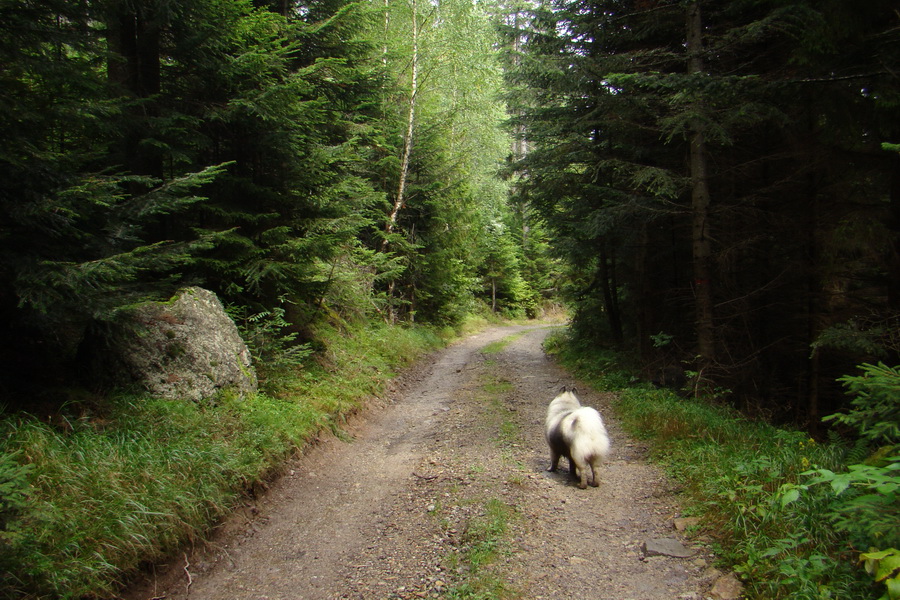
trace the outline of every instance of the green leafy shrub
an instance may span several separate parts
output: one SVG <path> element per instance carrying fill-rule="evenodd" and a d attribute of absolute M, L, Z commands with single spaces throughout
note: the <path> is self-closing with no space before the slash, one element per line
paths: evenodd
<path fill-rule="evenodd" d="M 285 310 L 279 306 L 270 310 L 266 310 L 247 316 L 245 309 L 233 309 L 229 311 L 236 323 L 255 363 L 263 367 L 264 372 L 277 372 L 284 369 L 298 366 L 314 352 L 308 344 L 302 344 L 297 341 L 298 333 L 291 330 L 292 325 L 285 319 Z"/>
<path fill-rule="evenodd" d="M 886 547 L 900 547 L 900 462 L 900 456 L 890 457 L 887 466 L 860 464 L 849 465 L 846 471 L 837 472 L 827 469 L 816 469 L 803 474 L 811 477 L 801 489 L 827 484 L 838 500 L 827 515 L 834 523 L 836 529 L 849 535 L 852 545 L 857 548 Z M 796 492 L 788 495 L 789 489 L 786 493 L 786 501 L 797 498 Z"/>
<path fill-rule="evenodd" d="M 870 552 L 861 554 L 860 560 L 864 563 L 866 570 L 877 582 L 884 583 L 887 589 L 881 600 L 894 600 L 900 597 L 900 551 L 892 548 L 887 550 Z"/>
<path fill-rule="evenodd" d="M 785 505 L 795 502 L 803 495 L 822 494 L 821 487 L 831 492 L 831 504 L 823 513 L 836 531 L 842 534 L 859 555 L 859 560 L 876 581 L 885 585 L 886 591 L 882 598 L 893 600 L 900 598 L 900 521 L 900 453 L 896 453 L 896 445 L 900 439 L 900 370 L 880 364 L 862 364 L 863 375 L 846 376 L 840 379 L 854 397 L 851 410 L 824 418 L 850 427 L 871 447 L 882 446 L 865 463 L 851 464 L 842 469 L 817 468 L 803 473 L 806 479 L 802 484 L 785 485 L 782 490 L 782 501 Z"/>

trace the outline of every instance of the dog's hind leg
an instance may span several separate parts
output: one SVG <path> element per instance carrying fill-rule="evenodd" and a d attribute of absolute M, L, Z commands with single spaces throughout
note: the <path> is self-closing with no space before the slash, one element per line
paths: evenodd
<path fill-rule="evenodd" d="M 591 472 L 591 480 L 590 485 L 593 487 L 599 487 L 599 469 L 600 461 L 596 459 L 590 462 Z"/>
<path fill-rule="evenodd" d="M 547 470 L 549 472 L 555 472 L 557 469 L 559 461 L 562 455 L 551 448 L 551 461 L 550 465 Z"/>
<path fill-rule="evenodd" d="M 586 489 L 587 485 L 587 476 L 590 465 L 586 462 L 582 463 L 578 461 L 573 460 L 570 462 L 571 466 L 571 472 L 578 481 L 578 487 L 581 489 Z"/>

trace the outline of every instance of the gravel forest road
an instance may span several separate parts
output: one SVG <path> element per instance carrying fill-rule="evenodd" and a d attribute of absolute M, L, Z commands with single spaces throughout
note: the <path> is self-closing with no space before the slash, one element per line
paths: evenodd
<path fill-rule="evenodd" d="M 717 574 L 706 551 L 684 542 L 692 553 L 689 557 L 653 556 L 643 548 L 647 539 L 678 538 L 672 523 L 679 513 L 673 484 L 644 459 L 645 449 L 621 430 L 609 408 L 609 396 L 578 389 L 583 404 L 596 407 L 605 418 L 612 443 L 612 455 L 602 470 L 600 487 L 580 490 L 564 473 L 546 473 L 550 456 L 541 431 L 546 405 L 563 385 L 579 385 L 543 354 L 542 343 L 552 326 L 494 327 L 442 350 L 396 380 L 388 395 L 354 416 L 341 436 L 324 438 L 291 463 L 289 470 L 252 504 L 247 504 L 218 529 L 211 542 L 170 564 L 155 566 L 153 575 L 126 591 L 125 600 L 366 600 L 432 598 L 502 598 L 588 600 L 702 600 Z M 472 549 L 479 543 L 494 550 L 484 562 L 474 563 Z M 494 531 L 484 528 L 488 513 L 501 516 Z"/>

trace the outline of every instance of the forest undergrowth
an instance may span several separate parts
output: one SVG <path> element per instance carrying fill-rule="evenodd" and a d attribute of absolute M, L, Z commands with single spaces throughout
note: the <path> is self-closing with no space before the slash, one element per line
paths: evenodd
<path fill-rule="evenodd" d="M 693 397 L 675 390 L 654 387 L 631 374 L 625 356 L 595 346 L 582 345 L 563 334 L 548 340 L 547 348 L 565 367 L 597 389 L 617 392 L 616 414 L 631 434 L 650 443 L 652 458 L 679 483 L 686 513 L 700 518 L 700 525 L 691 532 L 697 542 L 712 544 L 724 567 L 733 569 L 744 581 L 748 598 L 791 599 L 865 598 L 891 600 L 900 597 L 900 529 L 900 461 L 896 445 L 880 445 L 878 431 L 867 438 L 860 420 L 890 428 L 891 409 L 885 408 L 876 419 L 871 411 L 865 416 L 851 412 L 836 419 L 855 423 L 864 433 L 852 441 L 832 433 L 824 440 L 814 440 L 804 431 L 779 427 L 746 418 L 719 397 Z M 880 395 L 893 407 L 900 396 L 900 374 L 897 369 L 868 365 L 863 375 L 844 377 L 848 391 L 866 396 L 869 406 Z"/>
<path fill-rule="evenodd" d="M 199 540 L 243 498 L 262 489 L 292 455 L 323 431 L 339 433 L 346 418 L 379 393 L 398 371 L 426 353 L 445 345 L 451 338 L 484 325 L 484 319 L 472 318 L 455 330 L 383 325 L 329 327 L 318 332 L 321 348 L 304 356 L 302 364 L 263 373 L 261 392 L 245 398 L 226 393 L 200 403 L 121 395 L 106 399 L 86 411 L 84 402 L 75 403 L 51 419 L 24 413 L 6 414 L 0 424 L 0 599 L 107 597 L 143 564 L 171 555 L 186 545 Z"/>

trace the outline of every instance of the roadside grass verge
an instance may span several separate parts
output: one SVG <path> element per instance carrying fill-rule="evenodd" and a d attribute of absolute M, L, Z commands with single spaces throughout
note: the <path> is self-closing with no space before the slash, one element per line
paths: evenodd
<path fill-rule="evenodd" d="M 226 393 L 203 403 L 125 396 L 107 399 L 90 414 L 71 414 L 62 428 L 36 416 L 9 414 L 0 419 L 0 518 L 0 597 L 21 599 L 111 597 L 119 585 L 142 564 L 168 556 L 186 543 L 198 540 L 248 492 L 276 474 L 286 459 L 324 429 L 338 432 L 346 417 L 383 390 L 384 384 L 404 366 L 445 342 L 427 328 L 378 327 L 321 330 L 322 350 L 303 367 L 268 374 L 265 390 L 245 399 Z"/>
<path fill-rule="evenodd" d="M 686 513 L 701 517 L 698 541 L 710 539 L 724 566 L 735 570 L 745 581 L 747 598 L 783 599 L 878 598 L 883 593 L 858 565 L 859 554 L 868 548 L 855 547 L 851 538 L 835 526 L 845 503 L 829 486 L 808 486 L 811 471 L 819 468 L 837 472 L 863 460 L 862 450 L 836 439 L 826 443 L 815 442 L 805 433 L 749 420 L 735 410 L 712 399 L 683 398 L 674 392 L 635 381 L 615 353 L 574 343 L 563 334 L 548 340 L 547 350 L 556 356 L 560 363 L 594 388 L 617 393 L 614 410 L 628 432 L 650 444 L 652 458 L 683 486 L 682 501 Z M 787 495 L 785 490 L 805 489 L 803 494 Z"/>

